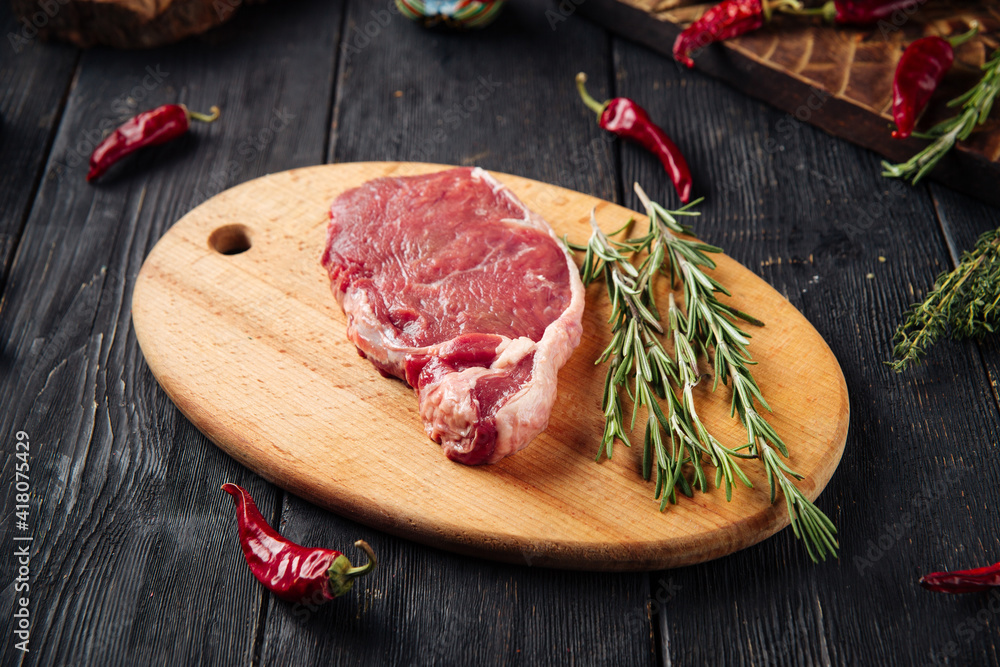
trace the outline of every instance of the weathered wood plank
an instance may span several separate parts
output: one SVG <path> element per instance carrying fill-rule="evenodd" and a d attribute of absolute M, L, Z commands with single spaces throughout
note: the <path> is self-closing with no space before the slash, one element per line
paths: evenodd
<path fill-rule="evenodd" d="M 957 515 L 958 521 L 948 528 L 949 533 L 967 536 L 967 540 L 949 539 L 931 554 L 926 569 L 931 570 L 972 568 L 1000 561 L 1000 535 L 994 509 L 995 492 L 991 497 L 985 493 L 991 486 L 995 489 L 999 467 L 995 453 L 998 440 L 994 437 L 985 438 L 959 431 L 957 444 L 964 455 L 969 457 L 970 476 L 974 475 L 978 486 L 984 489 L 985 501 L 978 501 L 978 492 L 969 499 L 962 498 L 971 508 Z M 930 189 L 952 262 L 942 270 L 954 268 L 964 251 L 972 249 L 979 235 L 1000 226 L 1000 208 L 983 203 L 933 183 Z M 948 604 L 964 617 L 952 626 L 955 644 L 953 652 L 956 663 L 983 664 L 1000 664 L 1000 637 L 996 629 L 1000 607 L 1000 594 L 986 595 L 971 596 L 968 602 L 958 601 Z M 989 387 L 982 390 L 982 399 L 987 400 L 987 391 L 991 392 L 994 406 L 1000 406 L 999 380 L 1000 376 L 1000 343 L 994 335 L 978 343 L 979 355 L 989 375 Z M 947 341 L 928 352 L 928 364 L 940 364 L 939 355 L 949 354 L 954 347 L 967 347 L 972 344 Z M 925 285 L 917 287 L 913 300 L 918 302 L 932 285 L 933 277 Z M 910 372 L 918 382 L 926 371 L 921 367 L 916 367 Z"/>
<path fill-rule="evenodd" d="M 695 174 L 695 194 L 708 196 L 695 226 L 701 237 L 720 246 L 782 291 L 822 333 L 841 362 L 852 397 L 852 426 L 841 467 L 818 502 L 840 528 L 841 559 L 813 566 L 789 530 L 741 553 L 701 566 L 666 573 L 653 590 L 670 599 L 657 618 L 665 664 L 926 664 L 954 645 L 962 664 L 989 664 L 997 659 L 995 626 L 968 635 L 967 621 L 989 600 L 935 596 L 917 587 L 918 574 L 946 565 L 976 564 L 954 554 L 996 552 L 1000 524 L 992 509 L 998 465 L 990 450 L 1000 434 L 1000 423 L 977 353 L 971 344 L 947 344 L 921 373 L 898 376 L 883 364 L 891 352 L 890 338 L 899 314 L 912 299 L 911 286 L 924 285 L 950 263 L 928 191 L 881 178 L 877 156 L 801 124 L 698 73 L 681 72 L 670 60 L 628 43 L 615 41 L 617 93 L 636 98 L 660 121 L 686 154 Z M 622 146 L 623 181 L 638 180 L 658 200 L 676 205 L 676 195 L 656 160 L 633 146 Z M 965 202 L 963 210 L 974 216 L 979 209 Z"/>
<path fill-rule="evenodd" d="M 610 199 L 615 197 L 613 153 L 587 112 L 582 112 L 572 87 L 577 69 L 591 69 L 597 90 L 607 84 L 608 44 L 603 32 L 577 18 L 551 29 L 538 7 L 511 5 L 495 26 L 480 33 L 427 32 L 392 12 L 384 25 L 377 21 L 385 1 L 351 3 L 345 30 L 347 50 L 337 88 L 338 103 L 330 159 L 336 161 L 391 159 L 477 165 L 559 184 Z M 289 496 L 284 513 L 287 533 L 315 545 L 349 545 L 359 536 L 371 542 L 383 563 L 349 598 L 312 614 L 277 601 L 269 607 L 262 664 L 526 664 L 655 664 L 650 625 L 643 611 L 647 593 L 645 575 L 601 575 L 532 569 L 455 556 L 369 531 Z M 380 26 L 367 47 L 353 40 L 369 26 Z"/>
<path fill-rule="evenodd" d="M 322 0 L 307 0 L 245 11 L 213 44 L 192 42 L 140 55 L 99 50 L 85 53 L 52 152 L 49 170 L 33 207 L 5 294 L 0 334 L 5 365 L 0 392 L 2 433 L 26 430 L 32 441 L 31 653 L 24 657 L 31 664 L 246 664 L 251 662 L 264 596 L 247 569 L 237 544 L 231 499 L 218 489 L 225 480 L 247 485 L 266 514 L 276 516 L 276 491 L 208 443 L 171 405 L 148 372 L 131 331 L 130 296 L 135 276 L 151 244 L 179 217 L 214 191 L 263 173 L 322 161 L 335 66 L 331 44 L 337 42 L 342 6 Z M 194 108 L 223 107 L 222 120 L 174 143 L 135 156 L 94 187 L 85 183 L 83 159 L 104 125 L 163 102 L 183 102 Z M 13 446 L 2 463 L 4 480 L 14 480 Z M 5 640 L 2 664 L 13 664 L 21 655 Z M 5 544 L 13 544 L 14 522 L 4 521 L 0 533 Z M 4 508 L 14 507 L 13 484 L 4 484 Z M 3 591 L 3 604 L 13 609 L 13 586 Z M 2 557 L 9 572 L 10 549 Z M 283 130 L 274 118 L 285 115 Z"/>
<path fill-rule="evenodd" d="M 67 46 L 50 47 L 26 36 L 34 34 L 14 19 L 8 3 L 0 3 L 0 32 L 5 38 L 0 48 L 0 114 L 3 140 L 0 144 L 0 163 L 7 166 L 0 171 L 0 208 L 3 212 L 0 222 L 0 293 L 3 288 L 8 270 L 30 206 L 38 187 L 41 171 L 62 113 L 62 109 L 79 54 L 78 50 Z"/>

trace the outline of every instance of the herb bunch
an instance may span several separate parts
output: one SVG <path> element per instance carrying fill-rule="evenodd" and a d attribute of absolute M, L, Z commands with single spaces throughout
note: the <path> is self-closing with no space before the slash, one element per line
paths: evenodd
<path fill-rule="evenodd" d="M 995 100 L 1000 92 L 1000 50 L 996 50 L 982 68 L 984 75 L 973 88 L 948 103 L 949 108 L 962 105 L 961 113 L 938 124 L 923 134 L 913 135 L 935 140 L 906 162 L 897 164 L 882 161 L 883 176 L 908 179 L 914 184 L 918 183 L 958 141 L 967 139 L 977 126 L 985 122 L 991 111 Z"/>
<path fill-rule="evenodd" d="M 750 336 L 737 325 L 738 320 L 761 326 L 760 321 L 720 301 L 718 294 L 730 295 L 726 288 L 705 271 L 716 267 L 709 255 L 722 249 L 679 235 L 691 233 L 691 228 L 678 222 L 678 218 L 701 215 L 692 209 L 701 199 L 673 212 L 652 201 L 637 183 L 635 188 L 648 213 L 647 233 L 616 242 L 602 232 L 591 215 L 592 234 L 587 246 L 570 246 L 585 253 L 581 274 L 585 286 L 603 278 L 612 304 L 612 340 L 597 361 L 608 365 L 603 398 L 605 428 L 597 458 L 611 457 L 615 440 L 631 446 L 627 433 L 633 429 L 641 407 L 647 414 L 644 440 L 643 473 L 647 480 L 655 475 L 655 495 L 664 511 L 668 502 L 677 503 L 677 490 L 690 497 L 694 490 L 709 491 L 706 463 L 715 467 L 715 487 L 724 488 L 729 501 L 736 479 L 748 488 L 753 486 L 741 467 L 749 459 L 756 459 L 764 466 L 773 503 L 779 489 L 785 498 L 794 533 L 803 541 L 813 561 L 836 554 L 835 526 L 795 485 L 793 479 L 802 479 L 780 458 L 789 456 L 787 447 L 757 408 L 771 411 L 749 369 L 754 363 L 747 350 Z M 707 429 L 698 414 L 692 390 L 707 377 L 700 371 L 700 358 L 712 366 L 714 373 L 713 392 L 720 383 L 732 386 L 732 415 L 738 416 L 747 432 L 747 443 L 735 448 L 724 447 Z M 666 331 L 661 321 L 655 297 L 655 284 L 660 276 L 670 280 L 672 289 L 682 286 L 684 309 L 679 308 L 672 292 L 668 295 Z M 622 396 L 632 400 L 631 419 L 626 429 Z M 669 353 L 662 343 L 664 336 L 673 342 Z M 633 219 L 611 236 L 617 235 L 631 227 Z M 692 471 L 692 482 L 684 475 L 685 465 Z"/>
<path fill-rule="evenodd" d="M 1000 229 L 984 233 L 978 240 L 973 250 L 963 253 L 958 265 L 952 272 L 945 272 L 938 276 L 933 287 L 922 302 L 913 305 L 894 334 L 894 361 L 889 363 L 895 371 L 901 372 L 921 359 L 930 347 L 942 337 L 949 334 L 955 338 L 979 338 L 1000 328 Z"/>

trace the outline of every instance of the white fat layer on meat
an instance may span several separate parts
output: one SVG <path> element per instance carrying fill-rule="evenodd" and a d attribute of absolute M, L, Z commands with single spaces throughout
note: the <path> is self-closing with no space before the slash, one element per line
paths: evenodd
<path fill-rule="evenodd" d="M 537 214 L 532 211 L 511 192 L 507 186 L 501 183 L 488 172 L 479 167 L 475 167 L 471 173 L 472 178 L 483 182 L 489 185 L 494 194 L 502 195 L 512 204 L 522 211 L 522 218 L 502 218 L 501 222 L 508 222 L 548 232 L 554 239 L 558 240 L 548 223 Z"/>
<path fill-rule="evenodd" d="M 466 451 L 471 448 L 472 442 L 466 447 L 461 446 L 466 442 L 476 423 L 478 415 L 478 403 L 473 397 L 472 392 L 479 377 L 489 373 L 489 369 L 481 368 L 471 368 L 461 372 L 448 374 L 446 380 L 420 391 L 420 414 L 425 423 L 425 430 L 430 438 L 447 447 L 453 447 L 461 451 Z"/>

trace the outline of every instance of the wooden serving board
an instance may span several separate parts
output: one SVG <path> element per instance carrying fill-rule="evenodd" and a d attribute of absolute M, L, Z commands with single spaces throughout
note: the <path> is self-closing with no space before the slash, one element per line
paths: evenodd
<path fill-rule="evenodd" d="M 833 26 L 815 18 L 778 15 L 761 30 L 704 49 L 694 58 L 695 67 L 789 113 L 794 121 L 811 123 L 830 133 L 876 151 L 894 163 L 907 160 L 929 142 L 916 138 L 898 140 L 891 137 L 891 85 L 897 62 L 907 44 L 925 35 L 948 35 L 965 32 L 973 20 L 980 22 L 980 34 L 957 50 L 955 65 L 942 83 L 917 129 L 925 129 L 957 113 L 945 103 L 972 87 L 982 74 L 979 68 L 1000 44 L 1000 6 L 993 0 L 914 0 L 915 12 L 901 12 L 872 27 Z M 581 12 L 611 30 L 671 57 L 676 35 L 716 2 L 695 2 L 680 0 L 573 0 Z M 931 177 L 966 193 L 1000 206 L 1000 113 L 995 110 L 990 119 L 942 161 Z M 778 126 L 772 136 L 780 145 L 783 128 L 791 125 Z"/>
<path fill-rule="evenodd" d="M 593 363 L 609 339 L 609 305 L 601 284 L 588 291 L 582 342 L 559 375 L 559 394 L 548 429 L 523 451 L 492 466 L 469 467 L 449 461 L 423 431 L 412 390 L 399 380 L 382 378 L 345 337 L 345 318 L 331 292 L 320 262 L 331 201 L 342 192 L 375 177 L 424 173 L 444 168 L 439 165 L 375 162 L 317 166 L 266 176 L 225 191 L 185 215 L 153 248 L 137 279 L 132 306 L 136 335 L 152 372 L 179 409 L 218 446 L 268 480 L 323 507 L 385 531 L 445 549 L 517 563 L 592 570 L 646 570 L 692 564 L 724 555 L 762 540 L 788 524 L 785 503 L 769 504 L 766 483 L 754 461 L 745 466 L 756 488 L 736 490 L 729 504 L 722 492 L 700 493 L 661 513 L 639 471 L 641 447 L 616 446 L 613 461 L 594 462 L 603 426 L 601 403 L 604 371 Z M 770 420 L 792 450 L 791 465 L 806 476 L 800 485 L 811 499 L 819 495 L 842 458 L 848 427 L 848 397 L 842 372 L 824 340 L 791 304 L 757 276 L 723 255 L 715 275 L 735 293 L 734 303 L 768 323 L 752 332 L 757 378 L 775 413 Z M 586 242 L 591 208 L 606 231 L 620 226 L 633 212 L 590 196 L 519 177 L 495 175 L 571 241 Z M 701 386 L 697 398 L 709 428 L 728 446 L 742 445 L 745 435 L 729 414 L 729 388 Z"/>

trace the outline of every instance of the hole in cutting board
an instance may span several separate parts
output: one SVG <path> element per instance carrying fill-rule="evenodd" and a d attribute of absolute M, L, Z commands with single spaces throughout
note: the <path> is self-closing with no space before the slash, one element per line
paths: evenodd
<path fill-rule="evenodd" d="M 221 227 L 214 230 L 209 237 L 209 245 L 218 252 L 225 255 L 234 255 L 242 253 L 251 248 L 251 241 L 249 229 L 243 225 L 239 224 L 232 224 Z"/>

